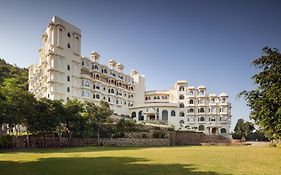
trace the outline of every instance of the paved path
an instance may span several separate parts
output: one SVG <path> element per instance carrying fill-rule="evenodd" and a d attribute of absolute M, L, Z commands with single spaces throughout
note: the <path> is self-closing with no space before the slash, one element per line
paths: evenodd
<path fill-rule="evenodd" d="M 244 143 L 252 144 L 251 145 L 251 146 L 260 147 L 264 147 L 269 146 L 269 143 L 271 142 L 267 142 L 255 141 L 249 141 Z"/>

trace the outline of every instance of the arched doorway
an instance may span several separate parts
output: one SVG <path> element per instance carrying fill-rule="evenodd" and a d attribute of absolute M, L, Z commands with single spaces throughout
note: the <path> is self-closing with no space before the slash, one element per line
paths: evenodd
<path fill-rule="evenodd" d="M 132 112 L 131 117 L 132 118 L 136 118 L 136 112 Z"/>
<path fill-rule="evenodd" d="M 147 114 L 148 119 L 151 121 L 155 121 L 156 119 L 156 118 L 155 114 Z"/>
<path fill-rule="evenodd" d="M 212 128 L 211 131 L 212 134 L 216 134 L 217 132 L 217 128 Z"/>
<path fill-rule="evenodd" d="M 144 121 L 144 118 L 142 114 L 142 111 L 139 111 L 138 116 L 138 120 L 142 121 L 143 119 Z"/>
<path fill-rule="evenodd" d="M 199 131 L 204 131 L 205 129 L 204 125 L 199 125 L 199 129 L 198 127 Z"/>
<path fill-rule="evenodd" d="M 226 133 L 226 129 L 225 128 L 221 128 L 221 133 Z"/>
<path fill-rule="evenodd" d="M 163 110 L 162 113 L 162 119 L 163 121 L 167 121 L 168 119 L 168 111 L 167 110 Z"/>

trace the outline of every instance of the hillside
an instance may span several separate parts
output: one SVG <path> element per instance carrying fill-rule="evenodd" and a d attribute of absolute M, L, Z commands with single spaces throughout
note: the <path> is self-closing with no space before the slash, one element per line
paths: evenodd
<path fill-rule="evenodd" d="M 28 69 L 26 68 L 21 68 L 15 65 L 10 64 L 5 61 L 5 60 L 0 58 L 0 85 L 2 84 L 5 78 L 13 78 L 17 79 L 18 83 L 22 85 L 26 91 L 28 88 Z"/>

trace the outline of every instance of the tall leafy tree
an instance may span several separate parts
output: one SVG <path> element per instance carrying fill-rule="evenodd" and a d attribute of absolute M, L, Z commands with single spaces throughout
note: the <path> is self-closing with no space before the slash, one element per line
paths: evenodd
<path fill-rule="evenodd" d="M 245 122 L 243 119 L 238 119 L 238 120 L 234 129 L 234 134 L 239 137 L 243 139 L 244 140 L 245 140 L 246 136 L 255 129 L 254 124 L 248 121 Z"/>
<path fill-rule="evenodd" d="M 263 55 L 252 62 L 253 66 L 261 70 L 252 77 L 253 80 L 258 87 L 256 89 L 249 91 L 244 91 L 239 94 L 239 96 L 243 96 L 246 100 L 248 105 L 251 109 L 251 113 L 250 116 L 255 122 L 258 125 L 265 131 L 267 135 L 274 139 L 281 139 L 281 77 L 281 55 L 278 49 L 273 49 L 266 47 L 263 50 Z"/>
<path fill-rule="evenodd" d="M 99 106 L 93 103 L 87 102 L 85 102 L 85 110 L 86 108 L 85 114 L 88 118 L 89 122 L 97 126 L 97 137 L 98 147 L 100 144 L 100 131 L 101 127 L 108 119 L 112 114 L 113 111 L 111 110 L 109 105 L 107 102 L 101 101 Z"/>
<path fill-rule="evenodd" d="M 65 105 L 66 114 L 63 122 L 65 127 L 65 130 L 68 132 L 70 140 L 73 135 L 82 137 L 83 135 L 83 131 L 85 130 L 86 126 L 86 120 L 82 114 L 83 114 L 84 110 L 84 104 L 77 100 L 68 100 L 66 104 Z"/>
<path fill-rule="evenodd" d="M 5 78 L 3 83 L 1 87 L 0 86 L 0 91 L 2 95 L 2 102 L 4 105 L 1 110 L 3 114 L 0 114 L 3 117 L 2 122 L 7 124 L 9 125 L 9 129 L 11 132 L 13 127 L 14 129 L 17 124 L 25 124 L 27 119 L 29 116 L 33 116 L 34 112 L 34 104 L 36 100 L 33 95 L 28 92 L 25 90 L 23 85 L 15 78 Z M 3 99 L 5 99 L 5 102 L 3 102 Z"/>

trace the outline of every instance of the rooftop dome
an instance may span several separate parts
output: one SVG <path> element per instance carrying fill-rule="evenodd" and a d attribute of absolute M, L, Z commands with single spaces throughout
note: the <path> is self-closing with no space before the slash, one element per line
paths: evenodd
<path fill-rule="evenodd" d="M 216 94 L 210 94 L 209 97 L 217 97 Z"/>
<path fill-rule="evenodd" d="M 223 97 L 227 97 L 229 96 L 225 93 L 223 92 L 218 96 Z"/>
<path fill-rule="evenodd" d="M 199 88 L 197 89 L 206 89 L 205 86 L 201 85 L 197 87 Z"/>

